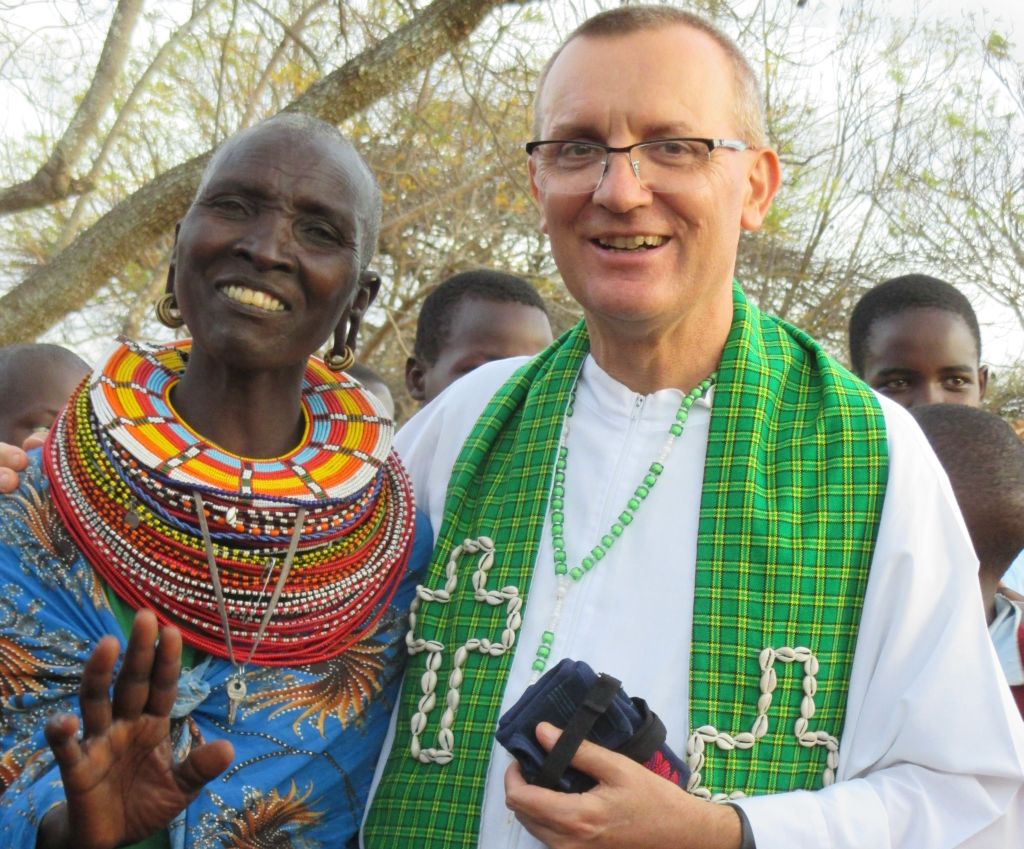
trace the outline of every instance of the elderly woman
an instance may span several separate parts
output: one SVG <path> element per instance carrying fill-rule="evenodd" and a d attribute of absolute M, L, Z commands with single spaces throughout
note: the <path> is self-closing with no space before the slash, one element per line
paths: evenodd
<path fill-rule="evenodd" d="M 346 375 L 360 318 L 375 296 L 379 278 L 366 272 L 379 224 L 379 192 L 366 164 L 334 128 L 311 119 L 286 115 L 237 135 L 218 150 L 178 231 L 167 288 L 157 310 L 165 324 L 189 326 L 192 341 L 169 346 L 120 343 L 73 395 L 15 494 L 0 498 L 0 844 L 6 847 L 102 847 L 343 846 L 356 832 L 401 670 L 403 618 L 414 590 L 414 567 L 429 553 L 429 532 L 413 550 L 415 518 L 410 482 L 391 447 L 393 424 L 374 398 Z M 310 356 L 334 334 L 335 343 L 326 363 Z M 122 647 L 125 655 L 110 697 L 111 680 Z"/>

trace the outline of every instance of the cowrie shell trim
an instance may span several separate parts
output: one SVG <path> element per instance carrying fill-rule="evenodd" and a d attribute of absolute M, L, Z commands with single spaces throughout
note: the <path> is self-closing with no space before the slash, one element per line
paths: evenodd
<path fill-rule="evenodd" d="M 692 732 L 687 742 L 686 750 L 687 764 L 692 772 L 686 789 L 693 795 L 714 802 L 722 803 L 745 796 L 741 791 L 714 794 L 701 784 L 701 772 L 705 763 L 707 746 L 724 751 L 751 749 L 756 742 L 767 734 L 770 726 L 768 714 L 778 682 L 775 664 L 802 664 L 804 673 L 800 714 L 793 727 L 793 733 L 801 747 L 808 748 L 823 747 L 827 750 L 826 765 L 822 773 L 822 784 L 827 787 L 834 783 L 839 763 L 839 739 L 824 731 L 810 729 L 809 724 L 816 711 L 817 675 L 821 665 L 808 647 L 765 647 L 759 654 L 760 680 L 756 716 L 749 730 L 733 734 L 722 732 L 710 725 L 704 725 Z"/>

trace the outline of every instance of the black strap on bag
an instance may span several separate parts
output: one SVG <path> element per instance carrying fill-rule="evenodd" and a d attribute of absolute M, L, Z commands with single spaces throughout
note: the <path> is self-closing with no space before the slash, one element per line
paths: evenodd
<path fill-rule="evenodd" d="M 534 783 L 549 789 L 556 789 L 572 759 L 600 716 L 606 712 L 621 687 L 621 682 L 612 676 L 602 673 L 595 684 L 588 691 L 583 701 L 570 718 L 560 737 L 545 759 Z M 650 709 L 642 698 L 631 698 L 642 717 L 642 723 L 633 736 L 617 751 L 637 762 L 644 763 L 665 743 L 667 733 L 663 723 Z"/>
<path fill-rule="evenodd" d="M 641 723 L 630 739 L 615 751 L 639 763 L 645 763 L 664 745 L 667 735 L 666 728 L 658 716 L 654 714 L 643 699 L 634 696 L 631 700 L 642 717 Z"/>
<path fill-rule="evenodd" d="M 570 762 L 598 718 L 605 713 L 621 687 L 621 682 L 612 676 L 602 673 L 594 684 L 588 691 L 583 701 L 570 718 L 560 737 L 545 759 L 534 783 L 549 789 L 556 789 Z"/>

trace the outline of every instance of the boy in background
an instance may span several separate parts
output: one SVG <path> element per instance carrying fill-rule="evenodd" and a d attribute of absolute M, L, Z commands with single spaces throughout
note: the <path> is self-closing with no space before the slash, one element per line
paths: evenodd
<path fill-rule="evenodd" d="M 852 371 L 880 393 L 909 408 L 919 405 L 946 403 L 980 406 L 987 384 L 988 370 L 980 364 L 981 344 L 978 320 L 967 298 L 951 284 L 927 275 L 913 274 L 890 279 L 868 291 L 854 307 L 849 324 L 849 346 Z"/>
<path fill-rule="evenodd" d="M 942 404 L 912 408 L 911 412 L 921 427 L 948 476 L 980 563 L 979 578 L 989 629 L 1000 663 L 1021 713 L 1024 718 L 1024 602 L 1012 601 L 998 591 L 1000 582 L 1017 553 L 1024 549 L 1024 445 L 1009 424 L 991 413 L 963 405 Z"/>
<path fill-rule="evenodd" d="M 418 319 L 413 354 L 406 362 L 406 386 L 411 397 L 422 403 L 427 403 L 458 378 L 487 362 L 518 356 L 533 356 L 552 342 L 553 337 L 545 304 L 534 288 L 523 278 L 494 270 L 478 269 L 457 274 L 445 280 L 424 301 Z"/>
<path fill-rule="evenodd" d="M 73 352 L 54 344 L 19 344 L 0 348 L 0 441 L 19 446 L 34 432 L 48 429 L 74 389 L 90 372 L 89 366 Z"/>

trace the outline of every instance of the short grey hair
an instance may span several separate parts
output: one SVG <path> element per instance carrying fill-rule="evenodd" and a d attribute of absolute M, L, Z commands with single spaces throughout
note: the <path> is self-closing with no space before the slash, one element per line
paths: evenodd
<path fill-rule="evenodd" d="M 375 253 L 381 224 L 382 208 L 381 190 L 374 174 L 360 153 L 336 126 L 313 116 L 303 113 L 286 111 L 277 114 L 259 123 L 238 132 L 224 141 L 213 154 L 205 168 L 195 195 L 195 200 L 200 197 L 210 177 L 228 150 L 245 137 L 264 128 L 281 126 L 309 136 L 319 137 L 336 144 L 353 153 L 366 179 L 370 204 L 360 245 L 360 271 L 366 270 Z"/>
<path fill-rule="evenodd" d="M 534 137 L 540 139 L 542 116 L 540 106 L 543 89 L 551 68 L 566 46 L 575 39 L 584 37 L 611 38 L 678 25 L 688 27 L 708 35 L 726 54 L 732 67 L 735 99 L 734 112 L 738 132 L 743 140 L 755 147 L 765 147 L 769 144 L 762 96 L 759 81 L 751 65 L 732 39 L 708 21 L 693 13 L 669 6 L 651 5 L 635 5 L 618 7 L 598 14 L 585 21 L 570 34 L 546 63 L 539 77 L 533 104 L 534 111 L 533 128 Z"/>

